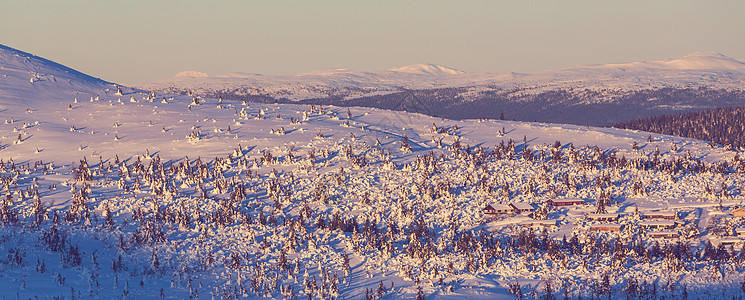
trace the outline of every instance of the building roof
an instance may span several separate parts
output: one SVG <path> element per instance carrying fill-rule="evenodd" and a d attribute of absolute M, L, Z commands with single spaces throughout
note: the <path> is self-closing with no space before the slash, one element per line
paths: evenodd
<path fill-rule="evenodd" d="M 672 235 L 672 234 L 676 235 L 680 234 L 676 231 L 656 231 L 647 233 L 649 235 L 653 235 L 651 236 L 658 235 Z"/>
<path fill-rule="evenodd" d="M 509 205 L 503 204 L 491 204 L 487 206 L 487 208 L 491 207 L 492 208 L 495 210 L 501 211 L 504 210 L 512 210 L 512 209 Z"/>
<path fill-rule="evenodd" d="M 647 212 L 643 214 L 646 216 L 673 216 L 673 217 L 677 216 L 677 213 L 672 211 L 657 211 L 655 212 Z"/>
<path fill-rule="evenodd" d="M 641 220 L 640 225 L 645 226 L 674 226 L 676 223 L 674 221 L 668 220 L 655 220 L 653 221 L 642 221 Z"/>
<path fill-rule="evenodd" d="M 593 224 L 592 223 L 591 228 L 616 228 L 621 229 L 619 228 L 623 227 L 623 224 Z"/>
<path fill-rule="evenodd" d="M 565 198 L 561 199 L 551 199 L 551 201 L 556 203 L 557 202 L 584 202 L 584 199 L 578 198 Z"/>
<path fill-rule="evenodd" d="M 739 243 L 744 241 L 743 239 L 739 238 L 724 238 L 719 240 L 720 243 Z"/>
<path fill-rule="evenodd" d="M 617 213 L 592 213 L 587 215 L 590 218 L 619 218 L 619 214 Z"/>

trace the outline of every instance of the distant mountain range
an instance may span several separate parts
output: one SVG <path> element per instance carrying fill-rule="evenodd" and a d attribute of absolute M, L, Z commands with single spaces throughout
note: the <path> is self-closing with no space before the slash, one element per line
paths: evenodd
<path fill-rule="evenodd" d="M 508 73 L 472 73 L 433 64 L 420 64 L 379 71 L 362 72 L 344 69 L 319 70 L 290 76 L 280 76 L 240 73 L 213 76 L 197 71 L 180 72 L 177 76 L 132 88 L 122 88 L 125 95 L 140 88 L 147 90 L 256 102 L 301 103 L 346 106 L 362 106 L 413 112 L 454 119 L 483 118 L 516 120 L 603 126 L 646 117 L 716 108 L 745 106 L 745 60 L 731 58 L 718 53 L 698 52 L 676 59 L 574 67 L 530 74 Z M 37 56 L 5 46 L 0 45 L 0 93 L 3 107 L 49 105 L 48 101 L 40 102 L 28 95 L 47 95 L 57 99 L 83 98 L 116 94 L 118 86 Z"/>
<path fill-rule="evenodd" d="M 213 76 L 194 71 L 180 72 L 178 76 L 138 86 L 142 89 L 228 99 L 286 103 L 292 102 L 349 106 L 366 106 L 416 112 L 450 118 L 499 118 L 501 114 L 508 119 L 604 126 L 623 121 L 662 114 L 701 110 L 713 108 L 745 105 L 745 60 L 736 59 L 714 52 L 697 52 L 677 59 L 633 62 L 629 63 L 581 66 L 529 74 L 513 73 L 471 73 L 433 64 L 420 64 L 380 71 L 359 72 L 346 69 L 319 70 L 290 76 L 277 76 L 242 73 Z"/>

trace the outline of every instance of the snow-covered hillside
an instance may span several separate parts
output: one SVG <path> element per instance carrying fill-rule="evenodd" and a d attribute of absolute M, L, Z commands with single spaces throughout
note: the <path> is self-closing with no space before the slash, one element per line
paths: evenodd
<path fill-rule="evenodd" d="M 669 298 L 682 296 L 682 290 L 699 295 L 736 295 L 743 278 L 740 257 L 709 249 L 729 242 L 743 221 L 732 216 L 734 206 L 742 204 L 745 163 L 740 154 L 696 140 L 608 128 L 490 120 L 455 120 L 372 108 L 242 102 L 123 89 L 21 52 L 3 48 L 0 62 L 12 62 L 0 68 L 0 190 L 6 194 L 0 208 L 0 296 L 7 298 L 184 298 L 188 297 L 243 298 L 410 298 L 422 293 L 429 298 L 513 298 L 518 291 L 529 298 L 560 291 L 571 296 L 622 295 L 633 281 L 635 294 L 655 286 L 655 293 Z M 640 216 L 658 210 L 675 211 L 677 239 L 657 239 Z M 591 229 L 600 223 L 585 216 L 596 211 L 620 214 L 621 232 L 598 232 Z M 484 215 L 486 204 L 531 204 L 534 214 Z M 588 205 L 551 208 L 547 199 L 582 198 Z M 48 80 L 31 82 L 33 71 Z M 674 252 L 667 245 L 690 251 Z M 555 226 L 540 227 L 553 219 Z"/>
<path fill-rule="evenodd" d="M 80 94 L 80 98 L 98 95 L 113 94 L 117 92 L 117 86 L 40 57 L 14 49 L 0 44 L 0 103 L 3 107 L 14 106 L 26 106 L 35 108 L 52 104 L 51 102 L 64 96 L 75 97 Z"/>

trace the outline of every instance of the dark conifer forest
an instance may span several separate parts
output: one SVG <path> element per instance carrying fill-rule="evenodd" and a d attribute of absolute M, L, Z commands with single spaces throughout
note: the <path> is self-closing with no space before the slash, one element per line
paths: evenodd
<path fill-rule="evenodd" d="M 712 110 L 669 115 L 659 116 L 618 123 L 612 126 L 617 128 L 632 129 L 698 139 L 736 148 L 741 148 L 745 147 L 745 107 L 739 107 L 735 108 L 721 108 Z"/>

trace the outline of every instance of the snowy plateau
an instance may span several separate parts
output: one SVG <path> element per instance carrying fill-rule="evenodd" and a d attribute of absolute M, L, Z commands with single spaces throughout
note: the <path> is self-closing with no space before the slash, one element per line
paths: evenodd
<path fill-rule="evenodd" d="M 535 121 L 584 125 L 607 126 L 624 121 L 658 115 L 745 105 L 745 60 L 737 59 L 713 52 L 697 52 L 680 58 L 615 64 L 581 66 L 528 74 L 467 73 L 463 71 L 432 64 L 419 64 L 386 70 L 363 72 L 341 69 L 315 71 L 289 76 L 275 76 L 241 73 L 214 76 L 194 71 L 181 72 L 175 77 L 141 85 L 146 90 L 267 103 L 296 103 L 350 106 L 361 106 L 420 113 L 454 119 L 498 118 L 502 115 L 509 120 Z"/>
<path fill-rule="evenodd" d="M 159 92 L 119 86 L 10 47 L 0 46 L 0 299 L 82 299 L 93 298 L 136 299 L 229 299 L 252 298 L 316 299 L 500 299 L 629 298 L 633 299 L 740 298 L 745 292 L 744 210 L 745 164 L 742 153 L 702 141 L 650 133 L 609 128 L 483 119 L 456 120 L 377 108 L 265 103 Z M 462 76 L 460 71 L 432 66 L 404 68 L 405 74 Z M 192 71 L 189 78 L 212 78 Z"/>

